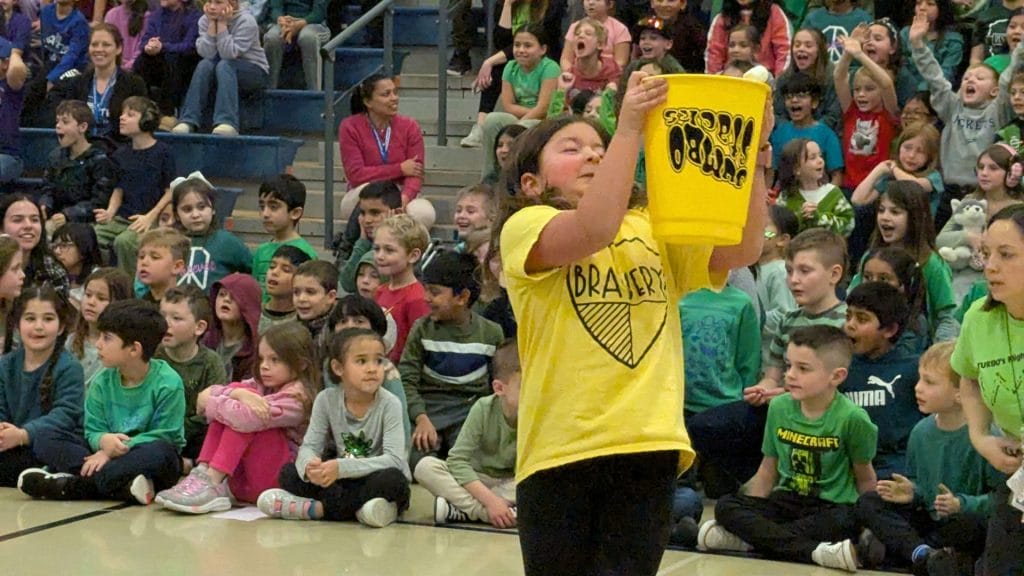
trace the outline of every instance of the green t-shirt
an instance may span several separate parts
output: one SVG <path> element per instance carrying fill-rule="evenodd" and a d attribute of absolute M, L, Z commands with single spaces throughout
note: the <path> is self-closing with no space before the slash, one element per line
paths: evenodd
<path fill-rule="evenodd" d="M 270 299 L 269 295 L 266 291 L 265 282 L 266 276 L 274 253 L 280 246 L 285 244 L 295 246 L 307 254 L 313 259 L 318 259 L 318 255 L 315 249 L 302 236 L 294 239 L 283 242 L 268 241 L 260 245 L 253 254 L 252 267 L 252 275 L 259 285 L 262 292 L 262 300 L 264 304 Z"/>
<path fill-rule="evenodd" d="M 1024 320 L 1013 318 L 1008 314 L 1004 305 L 996 305 L 990 310 L 983 310 L 987 298 L 974 303 L 966 314 L 959 338 L 951 360 L 952 367 L 961 376 L 978 381 L 984 402 L 992 413 L 995 424 L 1007 435 L 1019 439 L 1024 423 L 1024 341 Z"/>
<path fill-rule="evenodd" d="M 557 78 L 560 74 L 560 69 L 557 63 L 549 58 L 543 57 L 539 63 L 530 71 L 526 71 L 515 61 L 510 62 L 504 69 L 502 76 L 503 81 L 509 83 L 512 87 L 515 101 L 518 105 L 528 108 L 532 108 L 537 105 L 543 81 Z"/>
<path fill-rule="evenodd" d="M 183 423 L 185 419 L 185 401 L 182 379 L 166 362 L 156 359 L 151 359 L 146 377 L 137 387 L 125 388 L 122 384 L 120 371 L 116 368 L 103 368 L 94 378 L 85 398 L 85 437 L 92 450 L 99 450 L 99 439 L 106 433 L 122 433 L 130 436 L 129 447 L 158 440 L 168 441 L 180 449 L 185 443 Z"/>
<path fill-rule="evenodd" d="M 815 420 L 808 419 L 802 412 L 800 403 L 786 393 L 773 400 L 769 406 L 762 451 L 765 456 L 777 458 L 779 479 L 776 489 L 789 491 L 839 504 L 854 504 L 859 497 L 852 469 L 853 463 L 870 463 L 875 456 L 877 443 L 877 428 L 871 421 L 867 413 L 842 394 L 837 393 L 825 413 Z"/>
<path fill-rule="evenodd" d="M 207 424 L 205 415 L 197 413 L 196 409 L 197 397 L 201 391 L 212 385 L 228 383 L 224 365 L 217 353 L 207 347 L 200 345 L 197 354 L 190 360 L 180 363 L 170 359 L 162 345 L 157 351 L 154 357 L 165 361 L 182 379 L 184 388 L 186 408 L 185 433 L 187 441 L 199 437 L 206 428 Z"/>
<path fill-rule="evenodd" d="M 1009 52 L 1006 40 L 1006 33 L 1011 13 L 1003 4 L 1002 0 L 994 0 L 989 8 L 979 13 L 976 18 L 974 31 L 972 35 L 972 45 L 984 44 L 985 48 L 984 57 Z"/>

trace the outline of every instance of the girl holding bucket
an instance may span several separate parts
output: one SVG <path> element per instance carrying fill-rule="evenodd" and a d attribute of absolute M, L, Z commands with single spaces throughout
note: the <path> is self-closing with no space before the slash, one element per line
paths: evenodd
<path fill-rule="evenodd" d="M 640 82 L 647 75 L 639 71 L 630 77 L 612 140 L 592 120 L 570 116 L 547 120 L 518 137 L 514 163 L 507 172 L 508 191 L 500 225 L 495 228 L 511 303 L 520 322 L 518 335 L 523 368 L 519 418 L 517 467 L 519 532 L 526 574 L 656 574 L 669 534 L 669 517 L 676 475 L 690 465 L 694 455 L 682 421 L 683 378 L 681 330 L 675 302 L 688 291 L 724 282 L 727 271 L 758 260 L 766 218 L 766 188 L 760 162 L 753 176 L 752 195 L 738 210 L 748 214 L 739 245 L 725 247 L 668 245 L 653 238 L 651 218 L 643 207 L 632 178 L 647 114 L 665 102 L 668 89 L 664 78 Z M 760 142 L 766 143 L 774 117 L 767 106 Z M 565 342 L 575 342 L 573 359 L 562 358 Z"/>

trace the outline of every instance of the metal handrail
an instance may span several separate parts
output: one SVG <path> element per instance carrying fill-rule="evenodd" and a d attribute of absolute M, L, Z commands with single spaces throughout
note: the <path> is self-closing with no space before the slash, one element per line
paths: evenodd
<path fill-rule="evenodd" d="M 438 115 L 438 124 L 437 145 L 442 146 L 447 146 L 447 46 L 449 31 L 449 21 L 453 12 L 465 3 L 472 5 L 472 0 L 461 0 L 446 9 L 443 4 L 439 5 L 438 32 L 438 81 L 437 85 Z M 496 0 L 483 0 L 486 14 L 486 21 L 485 25 L 487 44 L 487 51 L 485 58 L 490 57 L 494 51 L 494 15 Z M 446 0 L 441 0 L 442 4 Z"/>
<path fill-rule="evenodd" d="M 324 242 L 325 248 L 331 249 L 334 235 L 333 209 L 334 195 L 334 167 L 333 152 L 337 128 L 334 111 L 337 100 L 334 95 L 334 73 L 335 49 L 350 39 L 379 16 L 383 15 L 384 20 L 383 33 L 383 63 L 384 73 L 390 76 L 393 72 L 393 34 L 394 0 L 382 0 L 320 48 L 323 66 L 324 110 L 324 152 L 325 156 L 324 201 Z M 343 95 L 351 93 L 347 90 Z"/>

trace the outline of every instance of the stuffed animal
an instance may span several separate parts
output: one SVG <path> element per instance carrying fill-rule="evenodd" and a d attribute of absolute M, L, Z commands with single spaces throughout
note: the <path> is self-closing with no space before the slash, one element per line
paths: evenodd
<path fill-rule="evenodd" d="M 967 198 L 963 200 L 952 199 L 951 206 L 953 213 L 951 219 L 955 223 L 957 231 L 974 233 L 980 235 L 984 230 L 987 217 L 987 201 Z M 955 246 L 939 248 L 938 253 L 947 262 L 954 271 L 962 270 L 968 267 L 980 271 L 985 267 L 979 252 L 974 250 L 964 234 Z"/>

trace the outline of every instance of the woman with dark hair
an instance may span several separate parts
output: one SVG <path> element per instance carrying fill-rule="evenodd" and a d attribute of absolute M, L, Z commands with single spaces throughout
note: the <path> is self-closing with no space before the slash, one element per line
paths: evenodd
<path fill-rule="evenodd" d="M 30 196 L 19 193 L 5 195 L 0 200 L 0 222 L 2 222 L 2 233 L 14 238 L 21 248 L 25 277 L 25 286 L 48 283 L 67 298 L 70 286 L 67 272 L 49 249 L 43 230 L 42 210 Z"/>
<path fill-rule="evenodd" d="M 421 128 L 415 119 L 399 114 L 399 97 L 394 80 L 382 74 L 375 74 L 362 82 L 351 100 L 351 115 L 341 122 L 338 136 L 341 158 L 349 188 L 353 188 L 371 181 L 384 180 L 396 182 L 402 188 L 402 201 L 403 207 L 418 196 L 423 183 L 424 145 Z"/>
<path fill-rule="evenodd" d="M 124 100 L 132 96 L 147 96 L 146 83 L 137 75 L 121 68 L 123 48 L 123 40 L 119 31 L 112 24 L 102 23 L 93 25 L 90 33 L 89 50 L 90 67 L 84 74 L 60 81 L 48 95 L 48 103 L 52 111 L 62 100 L 80 100 L 89 104 L 95 118 L 92 137 L 110 140 L 115 144 L 127 143 L 128 139 L 120 134 L 119 121 Z"/>

